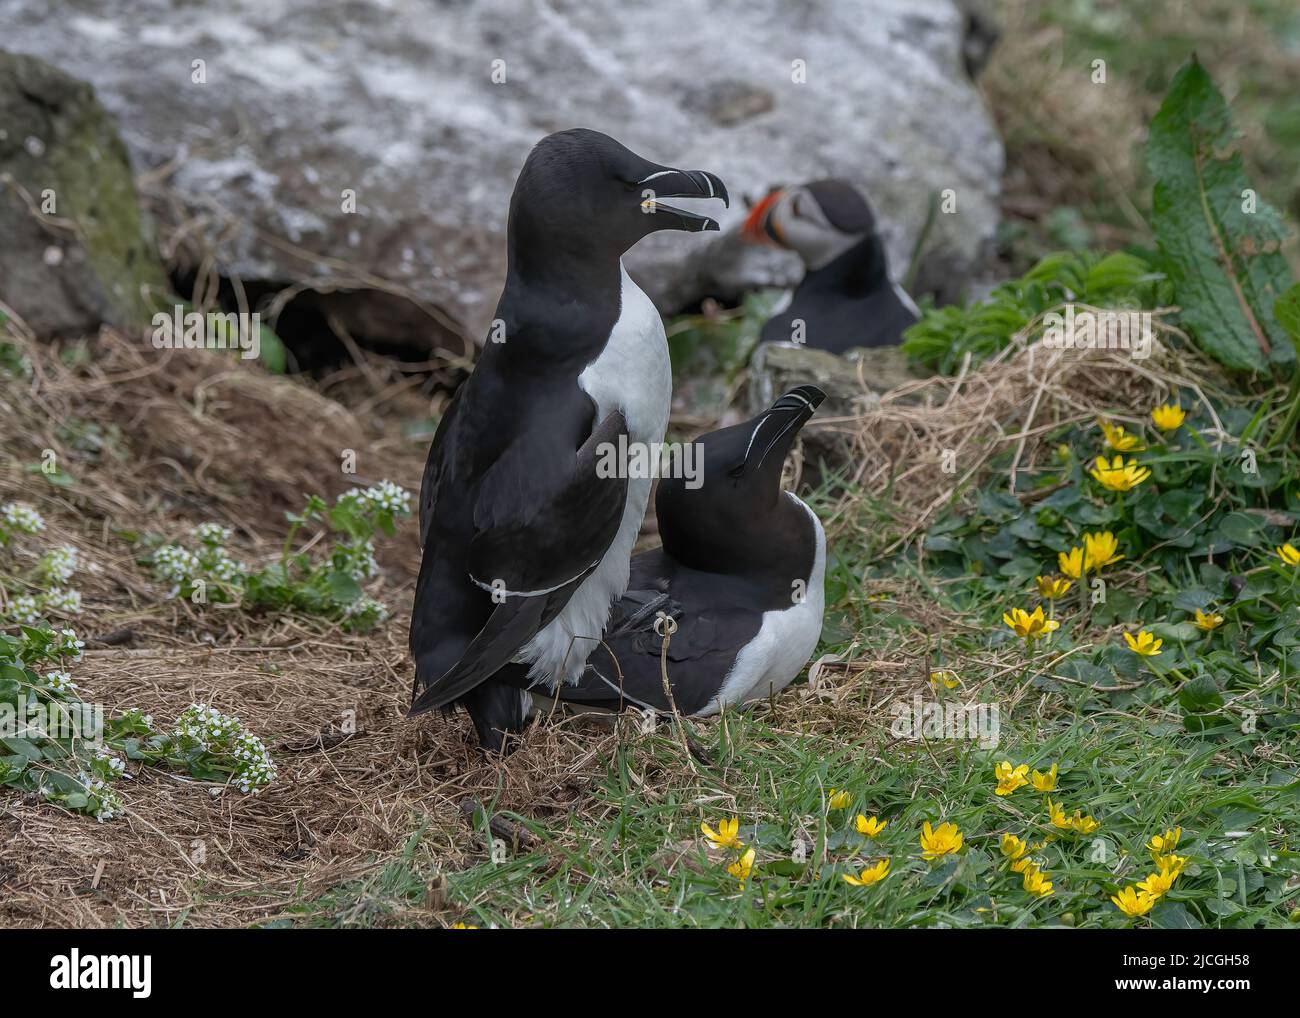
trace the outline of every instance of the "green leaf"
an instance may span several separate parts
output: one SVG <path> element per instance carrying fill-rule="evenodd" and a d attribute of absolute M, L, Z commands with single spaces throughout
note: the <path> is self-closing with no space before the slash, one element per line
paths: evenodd
<path fill-rule="evenodd" d="M 1274 304 L 1274 314 L 1277 320 L 1286 331 L 1295 345 L 1300 349 L 1300 282 L 1289 288 L 1285 293 L 1278 297 Z"/>
<path fill-rule="evenodd" d="M 352 604 L 361 597 L 362 591 L 356 580 L 346 573 L 339 571 L 334 571 L 329 574 L 326 581 L 329 596 L 336 603 L 342 605 Z"/>
<path fill-rule="evenodd" d="M 1178 695 L 1179 703 L 1184 712 L 1186 724 L 1193 716 L 1210 714 L 1222 707 L 1224 700 L 1213 678 L 1207 675 L 1201 675 L 1185 683 Z M 1202 725 L 1187 724 L 1188 730 L 1201 730 Z"/>
<path fill-rule="evenodd" d="M 1263 372 L 1271 360 L 1292 362 L 1296 355 L 1273 313 L 1274 300 L 1291 284 L 1289 269 L 1281 250 L 1285 232 L 1279 214 L 1257 197 L 1246 175 L 1227 104 L 1205 69 L 1194 58 L 1178 72 L 1148 134 L 1147 159 L 1154 180 L 1152 224 L 1186 327 L 1202 350 L 1233 370 Z M 1254 211 L 1246 211 L 1248 198 L 1254 201 Z"/>
<path fill-rule="evenodd" d="M 259 324 L 259 356 L 264 369 L 273 374 L 284 374 L 287 369 L 287 352 L 283 342 L 277 334 L 265 325 Z"/>

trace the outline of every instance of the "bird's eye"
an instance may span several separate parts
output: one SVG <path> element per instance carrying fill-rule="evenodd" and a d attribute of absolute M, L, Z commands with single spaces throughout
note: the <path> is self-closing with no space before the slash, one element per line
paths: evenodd
<path fill-rule="evenodd" d="M 797 195 L 793 197 L 791 204 L 791 213 L 796 217 L 801 217 L 802 215 L 799 196 Z"/>

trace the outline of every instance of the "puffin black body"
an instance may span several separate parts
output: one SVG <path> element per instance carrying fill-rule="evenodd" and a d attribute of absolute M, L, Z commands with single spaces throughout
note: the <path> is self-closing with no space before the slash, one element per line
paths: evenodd
<path fill-rule="evenodd" d="M 805 264 L 805 275 L 787 304 L 763 325 L 762 341 L 793 342 L 839 354 L 851 348 L 898 345 L 904 330 L 919 319 L 916 304 L 890 276 L 885 248 L 869 203 L 857 188 L 844 180 L 826 179 L 791 188 L 773 190 L 752 208 L 741 233 L 752 242 L 773 244 L 796 252 Z"/>
<path fill-rule="evenodd" d="M 774 695 L 797 676 L 813 652 L 821 632 L 824 608 L 825 537 L 818 519 L 802 501 L 780 486 L 783 463 L 794 439 L 825 396 L 817 387 L 801 384 L 751 421 L 702 436 L 703 483 L 694 489 L 682 478 L 661 479 L 655 505 L 663 547 L 634 556 L 629 592 L 616 604 L 601 646 L 592 653 L 578 683 L 558 688 L 561 702 L 613 710 L 631 707 L 705 717 L 729 706 Z M 666 656 L 672 703 L 664 690 L 661 669 L 662 636 L 655 623 L 664 614 L 676 621 Z M 522 668 L 510 668 L 502 675 L 522 689 L 529 685 Z"/>
<path fill-rule="evenodd" d="M 420 520 L 423 553 L 411 620 L 410 649 L 416 665 L 411 714 L 462 704 L 469 710 L 484 748 L 500 749 L 502 732 L 518 726 L 519 694 L 493 678 L 511 660 L 526 662 L 531 680 L 547 687 L 576 678 L 603 628 L 611 604 L 626 588 L 630 555 L 648 500 L 650 481 L 597 475 L 596 460 L 605 443 L 659 441 L 667 422 L 672 385 L 663 326 L 653 306 L 622 269 L 621 254 L 655 230 L 716 231 L 716 221 L 660 203 L 662 197 L 728 197 L 720 179 L 703 171 L 683 171 L 650 162 L 594 130 L 571 130 L 548 136 L 532 150 L 515 185 L 508 223 L 508 270 L 492 333 L 471 375 L 452 400 L 433 439 L 422 482 Z"/>

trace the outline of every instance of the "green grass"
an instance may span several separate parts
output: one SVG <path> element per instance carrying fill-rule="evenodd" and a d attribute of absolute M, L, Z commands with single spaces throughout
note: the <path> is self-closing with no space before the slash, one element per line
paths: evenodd
<path fill-rule="evenodd" d="M 1245 738 L 1209 742 L 1181 735 L 1159 713 L 1069 710 L 1047 720 L 1027 701 L 1004 729 L 996 752 L 949 740 L 891 745 L 885 727 L 819 733 L 798 731 L 798 720 L 731 717 L 703 739 L 717 762 L 692 774 L 677 741 L 668 734 L 633 738 L 613 755 L 605 780 L 582 815 L 554 829 L 514 817 L 542 840 L 543 849 L 496 863 L 485 861 L 447 877 L 444 917 L 481 926 L 695 927 L 1130 925 L 1108 899 L 1119 886 L 1141 879 L 1153 868 L 1143 847 L 1150 835 L 1180 824 L 1189 869 L 1142 925 L 1282 926 L 1293 907 L 1300 855 L 1270 847 L 1269 832 L 1295 823 L 1296 778 L 1249 753 Z M 998 848 L 1000 834 L 1008 831 L 1036 843 L 1055 833 L 1045 818 L 1044 796 L 1026 786 L 1005 799 L 993 795 L 993 764 L 1002 758 L 1061 768 L 1057 801 L 1095 816 L 1102 826 L 1092 835 L 1057 839 L 1036 853 L 1056 885 L 1052 897 L 1033 900 L 1006 867 Z M 305 908 L 315 925 L 379 924 L 421 904 L 429 884 L 413 843 L 402 860 Z M 710 850 L 697 825 L 739 814 L 742 839 L 759 853 L 745 892 L 725 868 L 736 852 Z M 922 860 L 917 836 L 924 821 L 957 823 L 966 840 L 960 856 L 932 863 Z M 885 856 L 893 859 L 891 875 L 873 888 L 850 887 L 839 875 Z M 858 811 L 881 816 L 890 825 L 871 842 L 851 830 Z M 829 788 L 849 790 L 853 804 L 840 811 L 827 806 Z M 804 840 L 804 862 L 791 845 Z"/>
<path fill-rule="evenodd" d="M 1127 651 L 1096 685 L 1051 665 L 1065 647 L 1115 654 L 1099 635 L 1025 657 L 998 619 L 1007 591 L 978 577 L 921 576 L 905 556 L 879 558 L 881 502 L 849 499 L 874 521 L 872 544 L 845 542 L 839 567 L 857 581 L 838 588 L 823 651 L 851 651 L 856 659 L 901 661 L 907 670 L 831 678 L 814 694 L 799 686 L 753 712 L 689 726 L 711 762 L 693 759 L 668 727 L 648 735 L 629 724 L 607 759 L 604 777 L 572 814 L 549 824 L 507 812 L 498 814 L 536 836 L 536 850 L 491 859 L 486 849 L 460 869 L 443 873 L 442 846 L 425 829 L 413 837 L 403 858 L 301 907 L 303 923 L 326 926 L 464 922 L 476 926 L 684 927 L 983 926 L 1286 926 L 1300 901 L 1300 856 L 1293 843 L 1300 814 L 1300 773 L 1295 760 L 1296 690 L 1268 669 L 1241 662 L 1233 687 L 1240 702 L 1267 703 L 1276 723 L 1270 729 L 1223 718 L 1205 731 L 1189 731 L 1171 676 L 1139 668 Z M 962 738 L 900 739 L 890 732 L 894 716 L 882 701 L 909 703 L 919 689 L 927 702 L 994 704 L 1000 715 L 997 747 Z M 1152 872 L 1148 838 L 1176 825 L 1184 830 L 1179 852 L 1190 860 L 1182 877 L 1146 918 L 1125 918 L 1109 896 Z M 1087 835 L 1057 832 L 1049 822 L 1044 795 L 1027 785 L 1006 798 L 995 795 L 994 766 L 1001 760 L 1061 771 L 1053 798 L 1069 814 L 1078 809 L 1101 825 Z M 1032 853 L 1055 885 L 1050 898 L 1031 897 L 998 850 L 1003 832 L 1040 846 Z M 745 891 L 727 869 L 739 851 L 712 849 L 698 826 L 737 815 L 744 844 L 756 848 L 756 864 Z M 926 862 L 917 838 L 925 822 L 955 822 L 965 838 L 957 856 Z M 841 878 L 887 856 L 893 871 L 876 887 L 851 887 Z M 931 692 L 923 677 L 931 667 L 957 669 L 963 685 Z M 870 842 L 852 830 L 857 812 L 889 821 L 882 834 Z M 931 598 L 944 619 L 939 640 L 921 608 Z M 831 788 L 850 793 L 846 809 L 829 808 Z M 441 891 L 431 911 L 428 887 L 436 879 Z"/>

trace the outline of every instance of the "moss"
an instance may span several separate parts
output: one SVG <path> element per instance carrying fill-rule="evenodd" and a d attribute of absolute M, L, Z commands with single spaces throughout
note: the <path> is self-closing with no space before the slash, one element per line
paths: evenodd
<path fill-rule="evenodd" d="M 6 124 L 6 136 L 0 139 L 0 173 L 8 173 L 39 207 L 44 190 L 54 189 L 57 218 L 75 221 L 78 238 L 90 271 L 102 292 L 106 320 L 124 326 L 147 324 L 156 304 L 170 289 L 156 253 L 151 223 L 140 210 L 127 151 L 90 86 L 33 58 L 0 52 L 0 123 Z M 26 202 L 9 195 L 10 214 L 27 215 Z"/>

